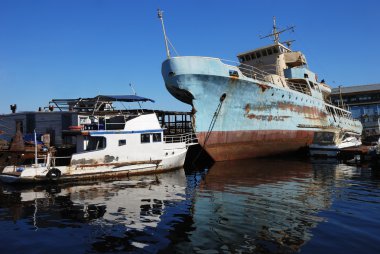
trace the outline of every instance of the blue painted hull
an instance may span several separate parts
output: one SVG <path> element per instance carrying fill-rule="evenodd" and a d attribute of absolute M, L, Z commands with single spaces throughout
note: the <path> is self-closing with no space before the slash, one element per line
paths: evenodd
<path fill-rule="evenodd" d="M 356 132 L 361 132 L 361 126 L 356 126 L 354 121 L 345 118 L 339 119 L 334 118 L 327 112 L 324 101 L 288 88 L 283 88 L 267 82 L 245 77 L 236 66 L 228 65 L 215 58 L 195 57 L 176 57 L 167 60 L 163 63 L 162 72 L 168 91 L 178 99 L 193 106 L 194 116 L 193 126 L 201 144 L 216 161 L 258 157 L 293 151 L 306 146 L 312 142 L 314 132 L 323 130 L 340 128 Z M 221 103 L 220 98 L 225 93 L 225 99 Z M 211 124 L 215 115 L 215 123 Z M 232 77 L 231 73 L 238 73 Z"/>

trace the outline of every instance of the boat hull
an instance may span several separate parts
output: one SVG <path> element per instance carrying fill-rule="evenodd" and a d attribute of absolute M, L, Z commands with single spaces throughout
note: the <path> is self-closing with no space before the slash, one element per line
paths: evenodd
<path fill-rule="evenodd" d="M 54 167 L 59 170 L 61 174 L 59 177 L 49 177 L 48 175 L 49 169 L 44 165 L 40 165 L 36 167 L 32 166 L 22 166 L 23 168 L 19 167 L 9 166 L 4 169 L 3 173 L 0 174 L 0 181 L 7 183 L 19 183 L 42 182 L 53 181 L 66 182 L 83 180 L 87 180 L 116 178 L 128 176 L 139 175 L 157 174 L 182 168 L 185 160 L 187 149 L 172 156 L 168 156 L 160 161 L 134 162 L 126 163 L 94 164 Z"/>
<path fill-rule="evenodd" d="M 211 133 L 204 147 L 205 149 L 215 161 L 219 161 L 234 160 L 250 158 L 270 156 L 287 153 L 296 152 L 312 143 L 314 134 L 314 131 L 296 131 L 274 130 L 261 130 L 259 131 L 232 131 L 228 132 L 216 131 Z M 200 144 L 204 144 L 207 136 L 207 132 L 202 132 L 197 134 Z"/>

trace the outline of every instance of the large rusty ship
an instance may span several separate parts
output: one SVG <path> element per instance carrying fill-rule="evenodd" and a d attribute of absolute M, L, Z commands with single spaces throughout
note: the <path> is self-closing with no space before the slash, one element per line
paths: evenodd
<path fill-rule="evenodd" d="M 171 57 L 168 46 L 166 47 L 168 59 L 162 63 L 162 73 L 167 90 L 177 99 L 192 106 L 194 114 L 193 121 L 193 127 L 200 143 L 215 161 L 231 160 L 274 155 L 296 151 L 313 143 L 327 144 L 346 133 L 359 136 L 363 130 L 360 122 L 352 118 L 351 112 L 341 107 L 336 107 L 328 102 L 331 89 L 323 80 L 319 81 L 316 74 L 309 69 L 305 55 L 299 51 L 294 51 L 285 43 L 280 42 L 279 35 L 287 29 L 279 31 L 276 27 L 274 18 L 273 32 L 266 37 L 273 37 L 273 43 L 267 46 L 248 51 L 237 55 L 239 62 L 233 62 L 211 57 L 191 56 Z"/>

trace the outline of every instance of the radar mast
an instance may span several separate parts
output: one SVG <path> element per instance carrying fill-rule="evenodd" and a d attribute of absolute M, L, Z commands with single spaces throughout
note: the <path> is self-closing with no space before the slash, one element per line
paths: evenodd
<path fill-rule="evenodd" d="M 277 17 L 273 16 L 273 29 L 271 34 L 264 36 L 260 36 L 260 40 L 261 39 L 272 37 L 275 44 L 279 44 L 280 37 L 279 35 L 284 32 L 291 30 L 294 32 L 294 30 L 295 26 L 288 27 L 284 29 L 280 30 L 277 30 L 276 22 L 276 18 Z"/>

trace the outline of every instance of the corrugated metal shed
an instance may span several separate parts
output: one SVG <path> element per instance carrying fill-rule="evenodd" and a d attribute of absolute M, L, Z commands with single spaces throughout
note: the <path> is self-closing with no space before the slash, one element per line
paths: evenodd
<path fill-rule="evenodd" d="M 380 92 L 380 82 L 379 84 L 375 84 L 361 85 L 355 86 L 341 87 L 341 93 L 344 94 L 355 93 L 372 92 L 370 91 L 377 92 L 375 91 Z M 334 95 L 338 95 L 339 93 L 339 88 L 333 88 L 331 94 Z"/>

